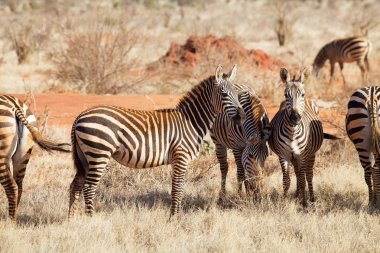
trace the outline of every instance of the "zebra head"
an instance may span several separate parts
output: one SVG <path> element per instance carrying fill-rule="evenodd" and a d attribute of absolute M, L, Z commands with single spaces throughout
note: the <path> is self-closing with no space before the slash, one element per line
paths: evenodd
<path fill-rule="evenodd" d="M 301 120 L 304 110 L 305 102 L 304 97 L 305 93 L 304 86 L 304 82 L 308 75 L 307 69 L 305 67 L 301 72 L 300 77 L 296 80 L 294 75 L 292 80 L 290 79 L 290 75 L 287 69 L 281 67 L 280 75 L 282 82 L 286 85 L 284 93 L 285 97 L 285 107 L 286 114 L 290 122 L 293 126 L 297 125 Z"/>
<path fill-rule="evenodd" d="M 271 132 L 270 122 L 265 108 L 261 103 L 259 99 L 256 95 L 252 95 L 248 92 L 243 92 L 240 96 L 240 101 L 242 105 L 246 115 L 246 119 L 242 125 L 244 136 L 247 141 L 246 146 L 242 154 L 243 162 L 245 170 L 250 171 L 254 171 L 259 167 L 257 166 L 263 167 L 269 152 L 267 146 L 267 142 L 270 136 Z"/>
<path fill-rule="evenodd" d="M 212 102 L 214 106 L 216 113 L 226 113 L 232 120 L 237 121 L 244 121 L 245 117 L 245 114 L 242 108 L 238 98 L 238 93 L 231 83 L 231 81 L 235 78 L 236 74 L 237 67 L 235 64 L 228 74 L 224 74 L 220 65 L 216 68 L 215 78 L 215 82 L 213 95 Z"/>

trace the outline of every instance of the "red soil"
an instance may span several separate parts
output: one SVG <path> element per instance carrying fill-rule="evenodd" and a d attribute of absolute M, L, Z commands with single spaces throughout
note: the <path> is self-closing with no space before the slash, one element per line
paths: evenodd
<path fill-rule="evenodd" d="M 236 63 L 239 67 L 248 71 L 252 71 L 258 67 L 263 70 L 277 70 L 279 66 L 283 66 L 282 62 L 273 59 L 266 53 L 260 50 L 249 50 L 243 47 L 237 40 L 232 37 L 228 36 L 222 38 L 218 38 L 212 35 L 202 37 L 200 36 L 190 36 L 183 46 L 173 42 L 170 47 L 167 53 L 157 61 L 149 65 L 148 69 L 166 69 L 168 68 L 183 69 L 190 74 L 194 73 L 199 68 L 206 64 L 212 65 L 219 64 L 226 66 L 230 66 Z"/>

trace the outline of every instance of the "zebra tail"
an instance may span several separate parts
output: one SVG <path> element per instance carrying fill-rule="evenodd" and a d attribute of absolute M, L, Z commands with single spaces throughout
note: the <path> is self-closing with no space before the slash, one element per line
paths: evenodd
<path fill-rule="evenodd" d="M 33 126 L 28 122 L 22 109 L 20 108 L 16 108 L 15 112 L 16 116 L 20 121 L 23 125 L 25 125 L 31 134 L 34 141 L 35 142 L 37 143 L 40 148 L 49 152 L 53 151 L 70 152 L 70 144 L 68 143 L 56 143 L 52 141 L 47 139 Z"/>
<path fill-rule="evenodd" d="M 340 140 L 341 138 L 331 134 L 325 133 L 323 133 L 323 138 L 325 139 L 336 140 Z"/>
<path fill-rule="evenodd" d="M 72 150 L 72 158 L 74 162 L 74 166 L 76 170 L 78 175 L 85 176 L 86 174 L 86 172 L 84 167 L 82 163 L 78 152 L 82 152 L 77 147 L 78 144 L 75 137 L 75 130 L 78 118 L 74 121 L 72 128 L 71 134 Z"/>

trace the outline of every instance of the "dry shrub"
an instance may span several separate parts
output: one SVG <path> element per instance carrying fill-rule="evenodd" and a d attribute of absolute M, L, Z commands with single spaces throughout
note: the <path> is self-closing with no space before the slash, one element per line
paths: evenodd
<path fill-rule="evenodd" d="M 32 28 L 31 26 L 24 26 L 26 27 L 21 27 L 17 29 L 11 28 L 8 33 L 9 39 L 10 39 L 12 44 L 12 48 L 15 50 L 19 64 L 22 64 L 27 61 L 31 54 L 33 50 L 33 46 L 30 40 L 31 36 Z"/>
<path fill-rule="evenodd" d="M 274 13 L 276 17 L 274 27 L 278 41 L 279 45 L 283 46 L 291 39 L 293 30 L 293 26 L 299 17 L 299 16 L 294 13 L 290 7 L 287 1 L 283 0 L 274 0 L 271 2 Z"/>
<path fill-rule="evenodd" d="M 136 67 L 136 60 L 131 58 L 131 52 L 138 43 L 138 37 L 134 31 L 134 29 L 128 28 L 122 22 L 117 26 L 113 27 L 102 24 L 95 27 L 94 31 L 89 32 L 71 31 L 64 34 L 65 47 L 56 48 L 50 52 L 48 56 L 53 64 L 55 68 L 53 72 L 53 76 L 60 81 L 67 83 L 76 90 L 99 94 L 102 93 L 117 93 L 121 87 L 131 85 L 128 81 L 124 80 L 126 74 L 133 76 L 134 67 Z"/>
<path fill-rule="evenodd" d="M 373 8 L 373 6 L 366 4 L 362 5 L 364 6 L 360 6 L 354 10 L 354 13 L 350 13 L 349 17 L 352 18 L 351 24 L 352 26 L 352 33 L 355 35 L 368 35 L 368 32 L 369 34 L 371 30 L 373 30 L 380 24 L 380 20 L 378 18 L 379 14 L 380 14 L 377 8 Z"/>
<path fill-rule="evenodd" d="M 45 24 L 41 26 L 43 28 L 39 29 L 34 26 L 27 24 L 28 25 L 22 24 L 16 24 L 11 27 L 7 32 L 7 36 L 11 44 L 12 49 L 15 50 L 18 60 L 18 64 L 22 64 L 28 61 L 33 52 L 38 51 L 44 44 L 47 40 L 49 36 L 51 27 Z"/>
<path fill-rule="evenodd" d="M 9 8 L 12 12 L 18 12 L 18 11 L 20 7 L 20 0 L 6 0 L 5 3 Z"/>

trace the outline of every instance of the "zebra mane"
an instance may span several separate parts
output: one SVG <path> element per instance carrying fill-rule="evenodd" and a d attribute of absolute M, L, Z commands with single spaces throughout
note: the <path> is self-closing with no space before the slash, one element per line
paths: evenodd
<path fill-rule="evenodd" d="M 256 96 L 251 96 L 251 104 L 253 105 L 252 110 L 253 116 L 254 114 L 255 124 L 259 127 L 261 131 L 263 127 L 261 124 L 261 119 L 264 114 L 267 113 L 259 98 Z"/>
<path fill-rule="evenodd" d="M 180 99 L 175 108 L 177 109 L 182 107 L 185 103 L 192 99 L 192 96 L 195 94 L 197 96 L 202 93 L 202 91 L 206 89 L 206 87 L 215 85 L 214 84 L 214 82 L 215 76 L 210 76 L 199 83 L 195 86 L 189 91 L 184 95 Z"/>

